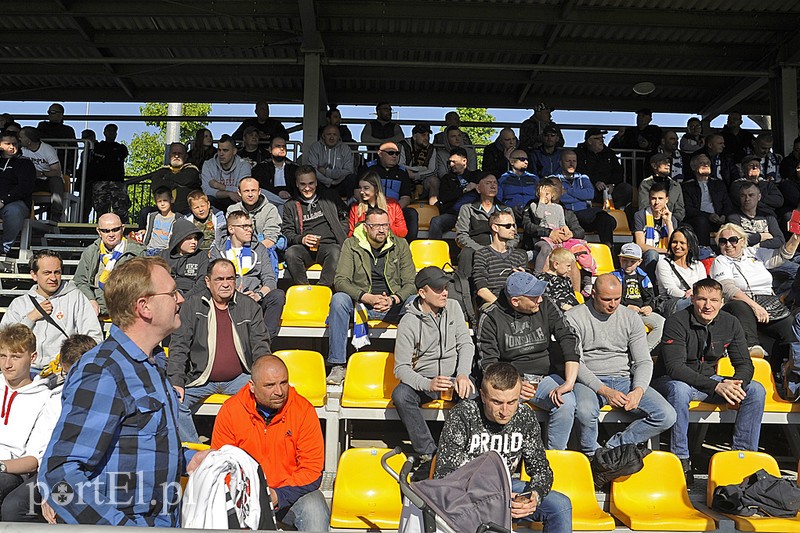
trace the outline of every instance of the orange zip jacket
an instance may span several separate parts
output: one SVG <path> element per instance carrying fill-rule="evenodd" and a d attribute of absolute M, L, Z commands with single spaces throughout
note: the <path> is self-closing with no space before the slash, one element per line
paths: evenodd
<path fill-rule="evenodd" d="M 268 424 L 257 410 L 255 398 L 247 385 L 223 404 L 216 418 L 211 444 L 213 450 L 228 444 L 236 446 L 246 451 L 261 465 L 271 490 L 275 490 L 278 496 L 278 510 L 290 506 L 302 496 L 319 488 L 324 464 L 324 445 L 320 423 L 313 406 L 290 385 L 287 402 L 281 410 L 273 416 Z"/>

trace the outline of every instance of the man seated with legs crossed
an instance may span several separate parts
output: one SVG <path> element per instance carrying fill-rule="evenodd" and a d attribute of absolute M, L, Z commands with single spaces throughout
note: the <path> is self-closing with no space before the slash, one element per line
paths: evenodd
<path fill-rule="evenodd" d="M 766 393 L 764 387 L 753 379 L 754 369 L 742 326 L 734 316 L 721 310 L 723 300 L 721 283 L 711 278 L 706 278 L 695 283 L 692 292 L 692 306 L 670 316 L 666 321 L 661 343 L 654 353 L 658 355 L 654 372 L 653 388 L 659 391 L 676 410 L 677 420 L 671 431 L 670 451 L 680 457 L 688 483 L 693 481 L 688 442 L 689 402 L 695 400 L 713 403 L 726 403 L 732 408 L 738 409 L 733 434 L 732 449 L 757 451 Z M 716 371 L 717 361 L 727 355 L 734 369 L 734 375 L 730 377 L 719 376 Z"/>
<path fill-rule="evenodd" d="M 469 376 L 471 371 L 475 349 L 460 305 L 456 300 L 448 299 L 447 285 L 453 279 L 439 267 L 429 266 L 422 269 L 415 278 L 417 294 L 412 303 L 406 306 L 406 313 L 398 324 L 395 352 L 394 374 L 400 381 L 392 393 L 392 400 L 409 435 L 414 451 L 419 457 L 421 464 L 417 471 L 421 480 L 428 477 L 432 458 L 436 451 L 436 444 L 423 417 L 420 404 L 440 398 L 448 401 L 474 397 L 475 387 Z"/>
<path fill-rule="evenodd" d="M 299 531 L 320 532 L 329 530 L 330 512 L 320 488 L 324 463 L 324 447 L 321 427 L 314 407 L 289 384 L 288 369 L 281 359 L 271 354 L 257 358 L 253 364 L 251 380 L 237 394 L 224 403 L 216 419 L 211 444 L 212 449 L 218 449 L 225 445 L 233 445 L 249 453 L 261 466 L 269 485 L 273 508 L 279 521 Z"/>
<path fill-rule="evenodd" d="M 598 277 L 592 290 L 591 300 L 566 312 L 567 321 L 577 333 L 583 352 L 574 392 L 577 403 L 575 419 L 579 434 L 580 450 L 591 457 L 600 446 L 597 441 L 599 410 L 605 405 L 623 409 L 637 418 L 624 430 L 611 437 L 605 447 L 614 448 L 624 444 L 636 444 L 643 443 L 672 427 L 676 419 L 675 410 L 660 394 L 650 387 L 653 365 L 641 320 L 636 312 L 620 304 L 622 295 L 622 283 L 612 274 L 605 274 Z"/>
<path fill-rule="evenodd" d="M 539 424 L 533 410 L 527 405 L 520 406 L 519 400 L 522 386 L 518 370 L 510 363 L 498 362 L 486 367 L 478 399 L 460 401 L 451 411 L 441 434 L 434 478 L 440 479 L 486 452 L 495 451 L 504 459 L 510 473 L 517 472 L 521 460 L 531 480 L 526 483 L 516 479 L 512 480 L 512 491 L 511 518 L 543 522 L 545 533 L 572 533 L 572 506 L 568 497 L 558 492 L 552 491 L 553 473 L 549 465 L 541 439 Z"/>
<path fill-rule="evenodd" d="M 190 297 L 180 308 L 181 327 L 172 335 L 169 352 L 167 374 L 181 401 L 179 409 L 179 431 L 182 442 L 199 442 L 198 434 L 192 419 L 192 413 L 212 394 L 235 394 L 250 381 L 249 372 L 255 358 L 271 353 L 270 338 L 265 326 L 261 309 L 258 303 L 236 290 L 236 275 L 234 266 L 229 260 L 221 258 L 210 263 L 205 280 L 207 289 Z"/>

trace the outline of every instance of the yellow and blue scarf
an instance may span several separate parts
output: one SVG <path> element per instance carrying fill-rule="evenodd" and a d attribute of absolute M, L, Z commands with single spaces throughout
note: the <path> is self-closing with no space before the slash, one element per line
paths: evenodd
<path fill-rule="evenodd" d="M 127 239 L 123 237 L 121 243 L 117 245 L 114 249 L 109 252 L 103 242 L 100 243 L 100 262 L 101 270 L 98 276 L 98 287 L 102 290 L 119 258 L 123 255 Z"/>
<path fill-rule="evenodd" d="M 655 221 L 654 216 L 650 207 L 647 207 L 645 211 L 646 221 L 644 230 L 645 236 L 645 244 L 657 248 L 666 249 L 668 244 L 669 232 L 665 223 L 658 231 L 655 228 Z"/>

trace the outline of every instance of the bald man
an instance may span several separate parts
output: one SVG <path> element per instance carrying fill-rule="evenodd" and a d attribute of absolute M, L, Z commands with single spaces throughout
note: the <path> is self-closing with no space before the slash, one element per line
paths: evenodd
<path fill-rule="evenodd" d="M 322 432 L 314 407 L 289 384 L 288 369 L 280 358 L 272 355 L 265 355 L 254 360 L 249 383 L 223 404 L 216 419 L 211 444 L 213 450 L 228 444 L 239 447 L 249 453 L 262 467 L 269 483 L 273 506 L 279 521 L 300 531 L 329 531 L 330 512 L 320 489 L 324 459 L 324 448 Z"/>
<path fill-rule="evenodd" d="M 482 163 L 482 170 L 489 172 L 499 177 L 512 169 L 511 155 L 513 151 L 517 149 L 519 145 L 518 139 L 512 128 L 504 128 L 499 133 L 495 141 L 484 148 Z M 527 157 L 526 151 L 522 156 Z"/>
<path fill-rule="evenodd" d="M 645 442 L 672 427 L 676 419 L 675 410 L 661 395 L 649 386 L 653 370 L 653 365 L 641 320 L 636 312 L 620 304 L 623 286 L 613 274 L 605 274 L 598 277 L 592 290 L 590 301 L 567 311 L 566 319 L 578 334 L 583 351 L 577 382 L 574 389 L 577 405 L 575 417 L 581 451 L 591 456 L 599 448 L 597 420 L 600 408 L 607 404 L 627 411 L 637 418 L 625 430 L 614 435 L 606 442 L 605 447 L 611 448 L 630 443 L 636 444 Z"/>
<path fill-rule="evenodd" d="M 99 218 L 97 228 L 99 238 L 86 249 L 82 254 L 73 279 L 76 286 L 89 300 L 96 313 L 101 316 L 107 314 L 104 293 L 105 282 L 115 267 L 133 257 L 142 255 L 144 250 L 142 246 L 124 237 L 125 226 L 119 216 L 113 213 L 105 213 Z"/>

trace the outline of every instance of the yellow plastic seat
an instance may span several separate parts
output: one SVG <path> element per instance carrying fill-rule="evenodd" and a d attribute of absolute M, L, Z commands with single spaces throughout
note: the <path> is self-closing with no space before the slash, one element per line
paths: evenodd
<path fill-rule="evenodd" d="M 610 249 L 607 245 L 600 243 L 586 243 L 597 265 L 597 270 L 596 274 L 599 275 L 612 272 L 615 269 Z"/>
<path fill-rule="evenodd" d="M 629 226 L 628 219 L 626 214 L 623 210 L 613 209 L 606 212 L 613 217 L 617 221 L 617 225 L 614 231 L 614 235 L 625 236 L 632 236 L 631 230 Z"/>
<path fill-rule="evenodd" d="M 427 266 L 436 266 L 451 272 L 453 270 L 449 265 L 450 261 L 450 256 L 449 245 L 444 240 L 415 240 L 410 243 L 410 249 L 415 266 L 418 271 Z"/>
<path fill-rule="evenodd" d="M 322 265 L 315 263 L 308 268 L 307 271 L 321 271 L 322 269 Z"/>
<path fill-rule="evenodd" d="M 758 382 L 765 388 L 766 394 L 764 412 L 783 413 L 796 412 L 800 412 L 800 404 L 788 401 L 782 398 L 778 392 L 774 377 L 771 370 L 770 363 L 762 358 L 751 358 L 754 366 L 754 374 L 753 379 Z M 731 376 L 735 373 L 729 358 L 726 357 L 719 360 L 717 367 L 717 374 L 723 376 Z"/>
<path fill-rule="evenodd" d="M 370 408 L 384 409 L 393 407 L 391 399 L 392 392 L 399 382 L 394 375 L 394 355 L 390 352 L 367 351 L 354 353 L 349 359 L 347 365 L 341 400 L 341 407 Z M 452 407 L 452 402 L 433 400 L 422 405 L 423 408 L 439 409 Z"/>
<path fill-rule="evenodd" d="M 780 477 L 780 471 L 776 460 L 770 455 L 760 452 L 734 450 L 715 453 L 712 457 L 709 464 L 709 474 L 707 488 L 707 505 L 711 507 L 714 489 L 719 486 L 739 484 L 756 471 L 762 468 L 770 474 Z M 744 531 L 767 532 L 800 532 L 800 518 L 747 517 L 725 514 L 734 521 L 737 530 Z"/>
<path fill-rule="evenodd" d="M 307 350 L 281 350 L 273 353 L 280 358 L 287 365 L 289 372 L 289 384 L 295 388 L 300 395 L 304 397 L 315 407 L 324 407 L 326 396 L 326 377 L 324 359 L 319 352 Z"/>
<path fill-rule="evenodd" d="M 615 522 L 613 518 L 601 509 L 596 498 L 590 463 L 585 455 L 579 452 L 558 450 L 546 450 L 547 459 L 554 474 L 554 479 L 552 489 L 568 496 L 572 503 L 573 514 L 572 519 L 573 530 L 596 530 L 609 531 L 615 529 Z"/>
<path fill-rule="evenodd" d="M 654 451 L 644 458 L 644 468 L 635 474 L 618 478 L 612 482 L 610 508 L 611 514 L 633 530 L 682 531 L 710 531 L 716 529 L 716 524 L 713 519 L 693 507 L 689 498 L 685 479 L 680 459 L 670 452 Z"/>
<path fill-rule="evenodd" d="M 430 226 L 430 222 L 433 217 L 439 216 L 439 212 L 438 208 L 427 203 L 411 203 L 409 206 L 418 212 L 418 230 L 429 230 Z"/>
<path fill-rule="evenodd" d="M 390 449 L 378 448 L 352 448 L 345 451 L 340 457 L 333 491 L 330 525 L 334 528 L 362 529 L 397 529 L 402 508 L 402 502 L 398 482 L 382 469 L 380 459 Z M 407 458 L 401 454 L 391 458 L 388 464 L 398 473 Z"/>
<path fill-rule="evenodd" d="M 222 405 L 225 401 L 231 397 L 230 395 L 222 394 L 213 394 L 204 401 L 205 404 L 218 405 Z"/>
<path fill-rule="evenodd" d="M 289 288 L 286 292 L 286 300 L 281 319 L 281 327 L 326 327 L 326 322 L 329 311 L 332 294 L 330 287 L 318 285 L 296 285 Z"/>

